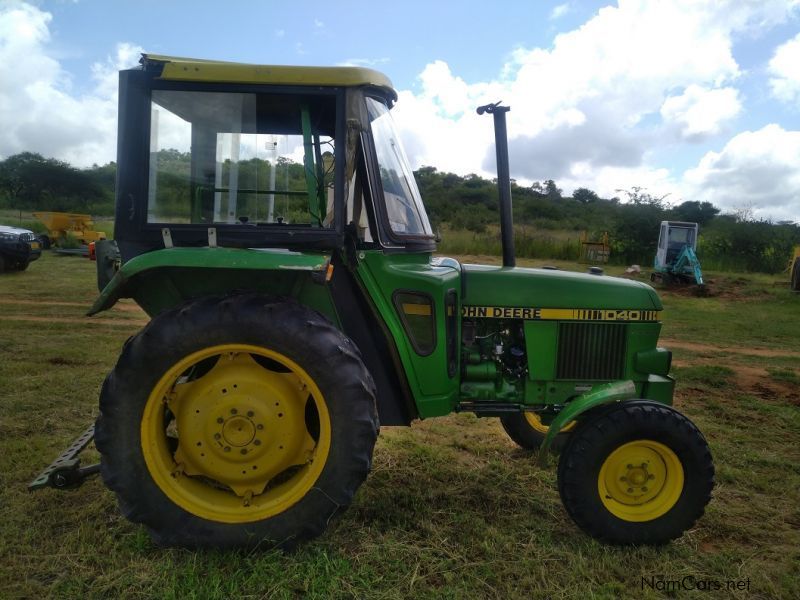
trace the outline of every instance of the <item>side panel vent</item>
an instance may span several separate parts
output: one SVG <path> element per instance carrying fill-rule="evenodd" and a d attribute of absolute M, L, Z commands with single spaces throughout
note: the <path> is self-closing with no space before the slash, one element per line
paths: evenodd
<path fill-rule="evenodd" d="M 627 325 L 612 323 L 575 323 L 561 322 L 559 326 L 559 339 L 556 378 L 570 380 L 616 380 L 622 378 L 625 364 L 625 345 Z"/>

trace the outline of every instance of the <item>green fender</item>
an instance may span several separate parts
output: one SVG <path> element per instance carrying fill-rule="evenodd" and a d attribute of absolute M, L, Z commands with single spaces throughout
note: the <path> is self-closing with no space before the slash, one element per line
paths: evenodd
<path fill-rule="evenodd" d="M 603 404 L 634 398 L 637 396 L 636 387 L 632 380 L 614 382 L 593 387 L 591 390 L 569 402 L 558 414 L 549 425 L 549 429 L 540 448 L 540 461 L 545 462 L 549 447 L 564 425 L 575 419 L 576 417 L 590 409 Z"/>
<path fill-rule="evenodd" d="M 145 253 L 125 262 L 100 294 L 87 314 L 91 316 L 112 307 L 120 298 L 133 297 L 151 315 L 188 297 L 243 287 L 294 295 L 327 296 L 327 292 L 310 289 L 297 290 L 297 275 L 305 275 L 304 280 L 315 274 L 320 282 L 324 282 L 330 259 L 330 254 L 313 252 L 298 252 L 281 249 L 243 249 L 216 247 L 176 247 Z M 325 299 L 317 297 L 317 302 L 309 302 L 313 307 L 327 314 Z"/>

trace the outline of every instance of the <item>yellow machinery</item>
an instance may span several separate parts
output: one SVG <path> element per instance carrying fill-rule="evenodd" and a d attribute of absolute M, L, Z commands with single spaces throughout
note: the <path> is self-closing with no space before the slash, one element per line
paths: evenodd
<path fill-rule="evenodd" d="M 90 215 L 58 212 L 36 212 L 32 213 L 47 227 L 49 240 L 55 245 L 60 245 L 69 237 L 73 238 L 82 245 L 87 245 L 92 242 L 106 239 L 106 233 L 92 230 L 93 221 Z"/>
<path fill-rule="evenodd" d="M 609 237 L 607 232 L 604 232 L 599 241 L 592 241 L 588 240 L 588 234 L 585 230 L 581 236 L 580 240 L 581 244 L 581 262 L 592 263 L 608 263 L 610 252 Z"/>
<path fill-rule="evenodd" d="M 793 255 L 790 261 L 788 270 L 790 274 L 790 281 L 791 289 L 796 292 L 800 292 L 800 244 L 794 247 Z"/>

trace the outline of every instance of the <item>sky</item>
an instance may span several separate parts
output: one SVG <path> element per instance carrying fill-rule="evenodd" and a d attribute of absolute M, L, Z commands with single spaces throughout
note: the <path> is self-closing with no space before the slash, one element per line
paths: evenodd
<path fill-rule="evenodd" d="M 462 175 L 495 176 L 492 119 L 475 114 L 476 106 L 500 100 L 511 108 L 508 119 L 511 176 L 523 185 L 552 178 L 566 195 L 583 186 L 609 198 L 638 187 L 675 205 L 686 200 L 709 201 L 724 210 L 764 219 L 800 221 L 800 0 L 621 0 L 616 3 L 570 0 L 461 2 L 405 0 L 401 2 L 226 0 L 0 0 L 0 159 L 28 150 L 84 167 L 116 159 L 117 70 L 136 66 L 141 52 L 266 64 L 370 66 L 389 75 L 400 97 L 393 111 L 413 168 L 425 165 Z"/>

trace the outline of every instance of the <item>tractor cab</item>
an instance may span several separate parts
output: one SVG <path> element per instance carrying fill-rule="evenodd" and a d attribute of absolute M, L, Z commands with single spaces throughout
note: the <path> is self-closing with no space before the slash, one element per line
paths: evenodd
<path fill-rule="evenodd" d="M 165 246 L 166 235 L 174 246 L 208 246 L 210 234 L 218 246 L 246 248 L 292 248 L 330 250 L 341 247 L 348 227 L 358 246 L 433 248 L 434 237 L 416 185 L 388 111 L 397 97 L 388 79 L 379 73 L 362 68 L 259 67 L 145 55 L 141 67 L 120 74 L 119 193 L 125 199 L 118 208 L 116 237 L 123 261 Z"/>

